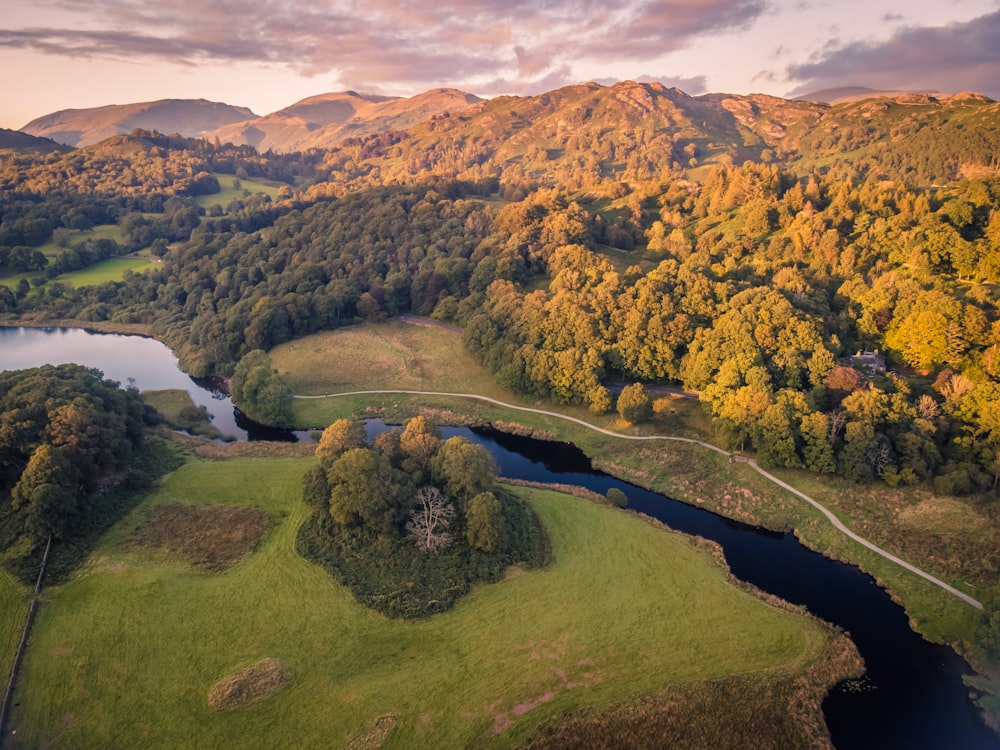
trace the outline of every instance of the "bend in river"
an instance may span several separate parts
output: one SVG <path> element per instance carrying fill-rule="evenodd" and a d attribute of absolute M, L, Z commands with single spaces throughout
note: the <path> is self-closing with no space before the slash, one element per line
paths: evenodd
<path fill-rule="evenodd" d="M 910 629 L 905 612 L 868 576 L 853 567 L 826 558 L 803 547 L 791 534 L 777 534 L 756 529 L 628 484 L 591 468 L 589 459 L 573 446 L 508 435 L 491 429 L 444 428 L 446 436 L 461 435 L 490 449 L 503 476 L 542 482 L 574 484 L 602 493 L 615 486 L 627 493 L 630 508 L 654 517 L 678 530 L 712 539 L 722 546 L 733 574 L 765 591 L 805 607 L 818 616 L 848 631 L 864 657 L 868 671 L 861 690 L 834 689 L 823 705 L 835 746 L 841 750 L 877 748 L 1000 750 L 1000 739 L 981 723 L 961 678 L 970 668 L 948 647 L 928 643 Z M 15 369 L 73 361 L 103 370 L 106 377 L 147 390 L 183 387 L 199 405 L 205 405 L 220 430 L 244 439 L 257 438 L 256 425 L 242 418 L 224 394 L 207 389 L 181 372 L 171 351 L 156 340 L 61 329 L 0 329 L 0 369 Z M 379 422 L 370 422 L 370 433 L 387 428 Z M 277 437 L 294 440 L 292 434 L 281 430 Z"/>

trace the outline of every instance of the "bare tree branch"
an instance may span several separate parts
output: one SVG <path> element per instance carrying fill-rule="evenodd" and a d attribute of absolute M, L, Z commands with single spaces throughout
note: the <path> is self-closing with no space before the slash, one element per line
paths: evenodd
<path fill-rule="evenodd" d="M 451 535 L 447 530 L 455 513 L 454 507 L 436 487 L 422 487 L 417 493 L 418 506 L 410 513 L 410 519 L 407 523 L 406 530 L 416 541 L 419 547 L 426 551 L 435 551 L 447 547 L 451 541 Z"/>

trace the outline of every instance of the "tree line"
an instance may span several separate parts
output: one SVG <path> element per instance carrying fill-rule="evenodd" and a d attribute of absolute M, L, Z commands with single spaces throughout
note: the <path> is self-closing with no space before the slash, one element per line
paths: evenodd
<path fill-rule="evenodd" d="M 51 538 L 60 543 L 75 539 L 108 513 L 115 488 L 140 486 L 144 480 L 136 466 L 144 445 L 144 428 L 154 420 L 137 393 L 103 377 L 100 372 L 77 365 L 45 366 L 39 368 L 0 372 L 0 559 L 19 573 L 22 561 L 32 558 Z"/>

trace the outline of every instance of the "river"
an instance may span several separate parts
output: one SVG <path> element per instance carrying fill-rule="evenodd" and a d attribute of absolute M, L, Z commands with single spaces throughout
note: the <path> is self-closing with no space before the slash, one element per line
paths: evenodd
<path fill-rule="evenodd" d="M 867 671 L 859 689 L 834 689 L 822 706 L 837 750 L 1000 750 L 1000 737 L 990 732 L 979 719 L 961 678 L 970 668 L 950 648 L 929 643 L 910 629 L 905 613 L 870 577 L 853 567 L 826 558 L 803 547 L 791 534 L 778 534 L 750 527 L 628 484 L 591 468 L 589 459 L 573 446 L 513 436 L 490 429 L 444 428 L 446 436 L 461 435 L 490 449 L 503 476 L 584 486 L 601 493 L 618 486 L 628 496 L 630 508 L 655 517 L 675 529 L 718 541 L 734 574 L 761 589 L 808 608 L 814 614 L 848 631 L 865 660 Z M 218 428 L 242 439 L 261 437 L 296 438 L 291 432 L 262 430 L 237 412 L 225 395 L 193 380 L 180 371 L 171 351 L 153 339 L 90 333 L 69 329 L 0 329 L 0 369 L 15 369 L 73 361 L 103 370 L 106 376 L 141 389 L 184 388 L 199 405 L 205 405 Z M 371 434 L 386 428 L 379 422 L 369 422 Z M 968 606 L 957 600 L 952 606 Z"/>

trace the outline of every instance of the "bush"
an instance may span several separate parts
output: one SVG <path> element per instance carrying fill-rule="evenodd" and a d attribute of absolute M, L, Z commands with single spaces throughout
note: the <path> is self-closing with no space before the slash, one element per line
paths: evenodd
<path fill-rule="evenodd" d="M 617 405 L 617 410 L 622 419 L 632 424 L 648 421 L 652 416 L 652 406 L 650 400 L 641 382 L 624 387 L 618 398 Z"/>
<path fill-rule="evenodd" d="M 606 494 L 606 498 L 610 504 L 616 507 L 625 507 L 628 503 L 628 499 L 625 493 L 617 488 L 613 487 L 608 489 Z"/>

